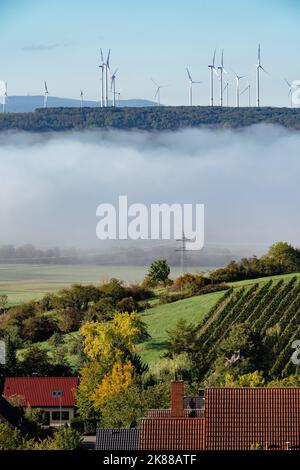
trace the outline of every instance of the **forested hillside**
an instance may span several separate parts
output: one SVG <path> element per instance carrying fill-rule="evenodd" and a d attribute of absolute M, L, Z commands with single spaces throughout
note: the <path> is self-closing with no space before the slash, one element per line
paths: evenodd
<path fill-rule="evenodd" d="M 0 115 L 0 131 L 15 130 L 21 130 L 39 132 L 102 128 L 130 129 L 153 130 L 175 130 L 190 127 L 198 127 L 205 126 L 227 128 L 237 128 L 261 123 L 276 124 L 292 129 L 300 129 L 300 109 L 278 108 L 245 108 L 193 107 L 162 107 L 118 108 L 55 108 L 39 109 L 32 113 L 9 113 Z"/>

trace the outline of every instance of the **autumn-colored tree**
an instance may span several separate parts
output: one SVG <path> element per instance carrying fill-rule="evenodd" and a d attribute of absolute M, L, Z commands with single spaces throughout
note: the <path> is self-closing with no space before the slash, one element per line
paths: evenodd
<path fill-rule="evenodd" d="M 225 382 L 224 386 L 227 387 L 248 387 L 252 388 L 257 387 L 261 387 L 265 386 L 265 380 L 262 373 L 257 371 L 255 371 L 252 373 L 244 374 L 236 376 L 232 373 L 226 373 L 225 376 Z"/>
<path fill-rule="evenodd" d="M 128 313 L 116 313 L 112 321 L 110 322 L 89 322 L 83 325 L 80 331 L 84 339 L 83 344 L 84 353 L 92 360 L 101 360 L 101 362 L 111 362 L 120 357 L 124 348 L 131 350 L 133 345 L 146 333 L 145 326 L 138 317 L 135 311 L 130 314 Z"/>
<path fill-rule="evenodd" d="M 127 389 L 135 380 L 135 378 L 143 369 L 136 359 L 134 352 L 134 344 L 139 340 L 146 336 L 146 327 L 135 312 L 129 313 L 116 313 L 111 322 L 89 322 L 84 324 L 80 331 L 83 338 L 83 349 L 88 359 L 80 372 L 81 378 L 77 395 L 77 404 L 81 417 L 85 419 L 95 418 L 95 411 L 99 412 L 104 403 L 112 397 Z"/>
<path fill-rule="evenodd" d="M 79 414 L 82 419 L 87 420 L 94 419 L 96 418 L 95 414 L 94 403 L 92 399 L 92 396 L 95 390 L 98 386 L 104 376 L 106 371 L 102 364 L 96 361 L 90 361 L 85 363 L 80 372 L 80 379 L 78 388 L 76 394 L 76 401 Z"/>
<path fill-rule="evenodd" d="M 103 405 L 113 397 L 118 395 L 123 392 L 124 392 L 134 383 L 135 379 L 135 370 L 131 362 L 127 362 L 124 364 L 119 360 L 115 362 L 115 363 L 110 373 L 106 374 L 103 378 L 101 383 L 97 387 L 92 396 L 92 400 L 94 403 L 94 408 L 99 411 L 101 411 Z"/>

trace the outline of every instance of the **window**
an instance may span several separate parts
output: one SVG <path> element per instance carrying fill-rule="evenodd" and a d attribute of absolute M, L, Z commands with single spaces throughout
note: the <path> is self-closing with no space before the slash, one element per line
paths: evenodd
<path fill-rule="evenodd" d="M 62 395 L 62 393 L 63 392 L 59 391 L 55 390 L 57 391 L 52 391 L 52 397 L 61 397 Z"/>
<path fill-rule="evenodd" d="M 69 411 L 62 411 L 61 414 L 61 420 L 60 417 L 60 412 L 58 411 L 53 411 L 52 414 L 52 420 L 55 421 L 60 421 L 60 420 L 64 421 L 68 421 L 69 419 Z"/>

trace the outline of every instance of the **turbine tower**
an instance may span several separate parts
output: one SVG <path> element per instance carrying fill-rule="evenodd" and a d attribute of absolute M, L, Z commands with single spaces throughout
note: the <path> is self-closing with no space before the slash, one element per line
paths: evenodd
<path fill-rule="evenodd" d="M 251 87 L 250 82 L 247 87 L 241 92 L 241 96 L 242 95 L 248 91 L 248 107 L 251 107 Z"/>
<path fill-rule="evenodd" d="M 223 104 L 223 73 L 227 73 L 224 67 L 224 51 L 222 48 L 221 60 L 221 64 L 218 68 L 218 70 L 220 70 L 220 105 L 222 108 Z"/>
<path fill-rule="evenodd" d="M 48 90 L 47 83 L 45 80 L 44 85 L 44 108 L 47 108 L 48 100 L 49 91 Z"/>
<path fill-rule="evenodd" d="M 210 69 L 210 102 L 211 106 L 214 106 L 214 78 L 213 80 L 214 74 L 213 76 L 214 72 L 218 77 L 217 69 L 216 71 L 215 64 L 216 50 L 215 48 L 212 63 L 212 64 L 207 67 Z"/>
<path fill-rule="evenodd" d="M 84 94 L 83 90 L 80 90 L 80 96 L 81 104 L 81 108 L 83 108 Z"/>
<path fill-rule="evenodd" d="M 229 83 L 227 80 L 225 86 L 223 90 L 223 96 L 226 91 L 226 105 L 228 108 L 229 104 Z"/>
<path fill-rule="evenodd" d="M 114 73 L 111 76 L 111 91 L 113 94 L 113 107 L 116 107 L 116 78 L 116 74 L 118 70 L 117 68 Z"/>
<path fill-rule="evenodd" d="M 104 107 L 105 100 L 104 95 L 104 77 L 105 65 L 103 57 L 103 52 L 102 47 L 100 51 L 101 59 L 101 65 L 99 65 L 99 67 L 101 70 L 101 102 L 100 100 L 101 107 Z"/>
<path fill-rule="evenodd" d="M 121 93 L 120 92 L 116 92 L 116 94 L 118 97 L 118 107 L 121 107 Z"/>
<path fill-rule="evenodd" d="M 156 88 L 156 92 L 154 96 L 154 100 L 158 99 L 157 100 L 157 105 L 160 106 L 161 104 L 161 99 L 160 99 L 161 97 L 160 92 L 161 88 L 162 88 L 164 87 L 158 84 L 152 79 L 150 80 L 153 82 L 157 89 Z"/>
<path fill-rule="evenodd" d="M 240 80 L 246 77 L 245 75 L 243 76 L 239 76 L 232 70 L 235 76 L 236 82 L 236 107 L 240 108 Z"/>
<path fill-rule="evenodd" d="M 189 82 L 189 106 L 193 106 L 193 84 L 200 84 L 203 82 L 199 81 L 193 81 L 189 70 L 187 67 L 187 71 Z"/>
<path fill-rule="evenodd" d="M 6 81 L 4 85 L 3 98 L 3 113 L 6 113 L 7 109 L 7 104 L 8 94 L 7 87 L 7 83 Z"/>
<path fill-rule="evenodd" d="M 106 84 L 105 93 L 106 91 L 105 100 L 105 106 L 107 107 L 109 106 L 108 91 L 108 75 L 110 67 L 110 48 L 108 54 L 107 59 L 105 65 L 105 78 Z"/>
<path fill-rule="evenodd" d="M 260 70 L 262 70 L 266 73 L 269 73 L 262 67 L 261 62 L 261 47 L 259 43 L 258 48 L 258 61 L 256 65 L 256 83 L 257 101 L 257 107 L 260 107 Z"/>

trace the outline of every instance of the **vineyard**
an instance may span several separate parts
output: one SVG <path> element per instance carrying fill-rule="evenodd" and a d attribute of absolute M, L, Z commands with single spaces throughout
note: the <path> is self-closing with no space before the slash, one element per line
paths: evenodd
<path fill-rule="evenodd" d="M 233 325 L 239 323 L 245 323 L 261 335 L 263 343 L 272 359 L 270 365 L 270 374 L 275 377 L 283 377 L 295 372 L 295 366 L 290 360 L 293 351 L 291 347 L 294 340 L 300 339 L 300 283 L 295 276 L 289 282 L 279 281 L 270 281 L 263 284 L 255 284 L 249 287 L 245 286 L 238 289 L 229 289 L 208 314 L 208 320 L 198 326 L 197 343 L 205 354 L 205 365 L 206 371 L 210 368 L 218 356 L 219 347 L 222 341 L 228 334 Z"/>

